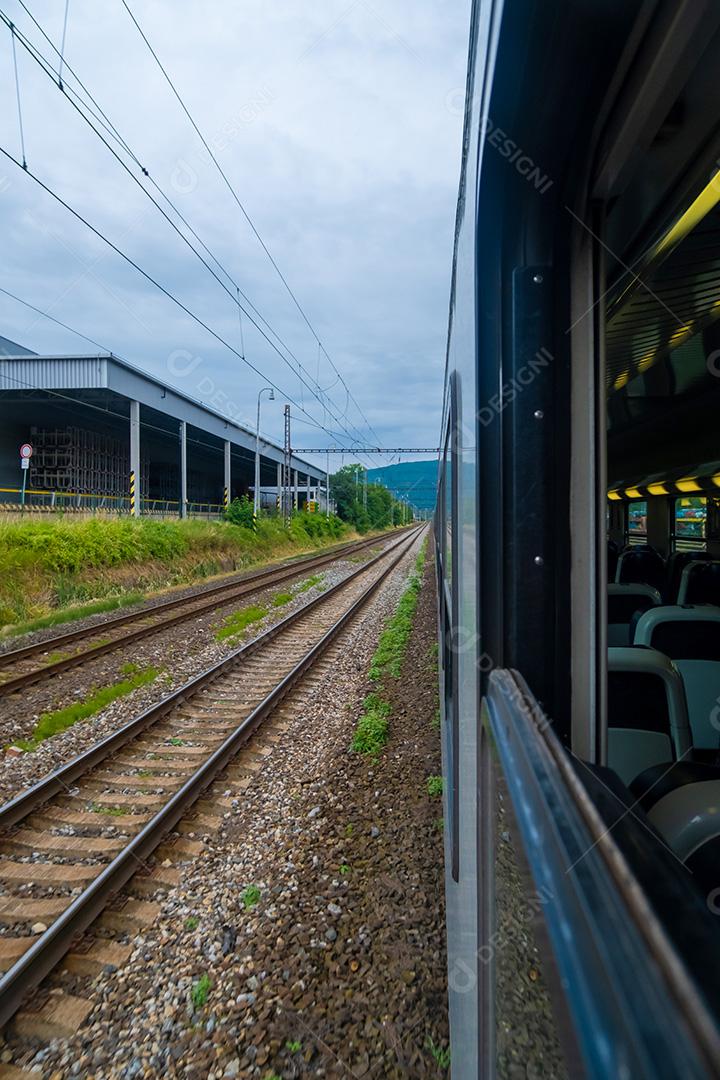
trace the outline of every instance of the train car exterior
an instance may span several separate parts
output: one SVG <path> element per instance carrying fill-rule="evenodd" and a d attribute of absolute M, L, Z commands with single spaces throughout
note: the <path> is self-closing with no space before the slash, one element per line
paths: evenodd
<path fill-rule="evenodd" d="M 482 1077 L 710 1077 L 720 1072 L 718 915 L 608 761 L 607 529 L 624 543 L 645 543 L 654 510 L 620 517 L 620 498 L 607 500 L 608 318 L 638 286 L 635 268 L 671 235 L 718 168 L 720 100 L 702 98 L 705 72 L 720 56 L 720 5 L 708 3 L 611 0 L 475 0 L 472 12 L 461 179 L 457 212 L 435 533 L 439 599 L 449 990 L 454 1080 Z M 699 503 L 678 517 L 680 539 L 706 527 Z"/>

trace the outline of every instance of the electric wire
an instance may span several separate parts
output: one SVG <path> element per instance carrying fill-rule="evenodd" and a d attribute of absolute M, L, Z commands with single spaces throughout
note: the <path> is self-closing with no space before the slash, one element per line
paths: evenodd
<path fill-rule="evenodd" d="M 380 439 L 349 389 L 345 380 L 324 346 L 318 334 L 262 237 L 193 117 L 176 87 L 126 1 L 120 0 L 127 12 L 186 116 L 213 162 L 233 198 L 276 272 L 300 314 L 318 345 L 345 387 L 348 400 L 352 400 L 369 429 L 381 443 Z"/>
<path fill-rule="evenodd" d="M 62 88 L 62 73 L 64 54 L 65 50 L 69 7 L 69 0 L 65 0 L 65 7 L 60 54 L 60 62 L 58 74 L 59 84 L 60 88 Z"/>
<path fill-rule="evenodd" d="M 42 317 L 49 320 L 78 337 L 94 345 L 109 357 L 122 361 L 124 358 L 103 344 L 90 337 L 19 296 L 0 286 L 0 292 L 8 297 L 33 311 Z M 169 388 L 210 413 L 219 417 L 251 435 L 255 434 L 251 429 L 251 420 L 247 421 L 247 429 L 232 418 L 209 407 L 203 402 L 170 385 Z M 328 433 L 328 430 L 312 419 L 306 419 L 293 415 L 294 423 L 302 423 Z M 261 432 L 261 437 L 268 443 L 277 449 L 281 449 L 266 432 Z M 82 405 L 88 404 L 83 399 L 69 397 L 70 400 Z M 47 388 L 37 385 L 28 383 L 26 386 L 45 391 Z M 142 374 L 154 379 L 154 376 L 134 367 Z M 9 358 L 0 355 L 0 362 Z M 339 433 L 330 433 L 339 437 Z M 2 378 L 10 378 L 3 374 Z"/>
<path fill-rule="evenodd" d="M 228 350 L 240 359 L 257 374 L 262 378 L 267 380 L 280 395 L 287 398 L 308 416 L 307 411 L 300 406 L 295 399 L 245 357 L 202 319 L 192 311 L 170 291 L 145 270 L 46 184 L 32 171 L 25 167 L 26 174 L 32 179 L 48 194 L 84 225 L 125 261 Z M 20 161 L 0 145 L 0 153 L 18 167 L 22 167 Z M 341 440 L 346 439 L 348 435 L 330 431 L 313 420 L 313 424 L 328 434 Z"/>
<path fill-rule="evenodd" d="M 149 175 L 148 171 L 142 164 L 113 126 L 114 136 L 137 164 L 145 176 L 149 178 L 156 188 L 178 216 L 192 233 L 225 275 L 236 285 L 236 295 L 234 296 L 198 251 L 193 246 L 188 239 L 143 185 L 104 137 L 94 126 L 80 106 L 68 96 L 67 91 L 70 90 L 77 99 L 78 95 L 72 89 L 62 85 L 58 77 L 57 85 L 64 93 L 70 103 L 90 127 L 131 178 L 139 187 L 168 222 L 173 229 L 188 246 L 238 307 L 242 333 L 242 307 L 238 297 L 241 293 L 246 300 L 247 299 L 229 274 L 211 252 L 175 206 Z M 25 39 L 23 35 L 18 34 L 18 39 L 32 57 L 46 74 L 55 82 L 52 78 L 52 73 L 57 74 L 50 63 L 29 40 Z M 297 374 L 302 384 L 308 388 L 325 410 L 326 404 L 303 378 L 301 372 L 305 370 L 298 359 L 288 350 L 298 366 Z M 249 313 L 245 313 L 268 343 L 287 365 L 293 370 L 288 360 L 258 325 Z M 332 410 L 328 410 L 333 420 L 341 426 L 353 444 L 359 441 L 347 428 L 343 427 L 342 419 L 334 414 Z M 287 348 L 279 337 L 249 300 L 249 304 L 263 322 L 283 346 Z M 13 27 L 4 12 L 0 11 L 0 17 L 8 26 Z M 302 389 L 301 392 L 301 403 L 294 402 L 303 412 L 307 413 L 302 398 Z M 250 364 L 245 355 L 244 343 L 241 354 L 237 354 L 246 363 Z M 95 102 L 95 100 L 87 89 L 83 87 L 87 95 Z M 109 132 L 108 125 L 101 122 L 105 130 Z M 73 77 L 82 85 L 77 77 L 73 71 Z M 30 14 L 27 6 L 23 4 L 24 9 Z M 252 365 L 249 365 L 257 372 L 259 370 Z M 100 106 L 95 103 L 97 108 L 101 112 Z M 94 118 L 98 119 L 97 115 L 93 113 Z M 72 72 L 70 66 L 65 66 Z M 33 19 L 38 27 L 37 21 Z"/>
<path fill-rule="evenodd" d="M 22 111 L 16 48 L 16 41 L 15 28 L 10 22 L 11 44 L 13 61 L 16 96 L 22 159 L 22 168 L 27 169 Z"/>

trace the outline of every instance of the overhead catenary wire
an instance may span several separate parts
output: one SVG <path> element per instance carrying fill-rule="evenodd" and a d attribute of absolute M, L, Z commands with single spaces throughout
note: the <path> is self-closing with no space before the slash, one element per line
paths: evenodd
<path fill-rule="evenodd" d="M 26 169 L 26 173 L 41 188 L 109 247 L 187 315 L 232 353 L 242 360 L 240 353 L 216 331 L 190 309 L 170 291 L 106 236 L 73 207 L 47 185 L 32 170 Z M 0 154 L 18 167 L 22 167 L 21 162 L 5 148 L 0 145 Z M 263 379 L 268 377 L 245 357 L 245 364 Z M 283 389 L 269 379 L 268 380 L 281 395 L 294 401 L 291 395 L 285 393 Z"/>
<path fill-rule="evenodd" d="M 298 408 L 302 408 L 293 397 L 246 358 L 211 327 L 185 305 L 171 292 L 138 264 L 49 187 L 27 167 L 24 172 L 31 178 L 47 193 L 90 230 L 147 280 L 226 348 L 240 359 L 257 374 L 262 378 L 267 380 L 280 395 L 289 399 Z M 313 420 L 313 425 L 323 430 L 332 437 L 340 439 L 347 438 L 347 434 L 334 432 Z M 0 153 L 17 166 L 21 167 L 20 162 L 1 145 Z M 306 409 L 301 410 L 309 416 Z"/>
<path fill-rule="evenodd" d="M 35 312 L 42 317 L 60 326 L 64 329 L 95 346 L 108 356 L 123 360 L 121 356 L 106 346 L 19 296 L 0 286 L 0 292 L 15 301 Z M 70 395 L 61 395 L 76 403 L 121 416 L 122 414 L 113 413 L 104 407 L 94 406 L 80 398 L 74 398 Z M 322 430 L 328 434 L 327 429 L 323 427 L 314 420 L 295 416 L 294 421 Z M 22 383 L 30 388 L 44 390 L 48 393 L 56 394 L 56 392 L 42 386 L 29 383 Z M 266 432 L 261 432 L 262 439 L 273 445 L 272 439 Z M 183 394 L 187 398 L 204 408 L 208 408 L 203 402 Z M 227 417 L 221 413 L 217 413 L 229 422 L 241 427 L 232 417 Z M 247 419 L 247 432 L 252 434 L 252 421 Z M 12 379 L 3 373 L 2 377 L 18 383 L 22 380 Z M 0 355 L 0 363 L 8 357 Z M 336 435 L 340 433 L 330 433 Z"/>
<path fill-rule="evenodd" d="M 66 61 L 65 66 L 82 89 L 84 94 L 94 105 L 96 112 L 84 102 L 79 104 L 80 98 L 67 83 L 60 85 L 58 74 L 46 57 L 23 35 L 16 30 L 18 39 L 48 77 L 57 76 L 52 81 L 62 90 L 75 109 L 116 158 L 134 181 L 153 203 L 175 230 L 212 273 L 211 269 L 169 218 L 117 154 L 94 127 L 80 106 L 87 108 L 95 120 L 99 122 L 109 136 L 120 145 L 171 208 L 178 218 L 205 250 L 210 258 L 237 290 L 233 301 L 239 304 L 240 295 L 299 367 L 305 370 L 289 348 L 241 289 L 232 276 L 220 262 L 172 201 L 153 179 L 149 172 L 108 117 L 92 94 Z M 59 52 L 23 0 L 18 0 L 24 9 L 58 56 Z M 0 18 L 10 27 L 11 21 L 4 12 L 0 11 Z M 68 95 L 72 95 L 76 100 L 72 100 Z M 282 357 L 287 364 L 287 358 Z M 217 281 L 217 275 L 213 274 Z M 223 286 L 228 293 L 227 287 Z"/>
<path fill-rule="evenodd" d="M 97 110 L 100 116 L 94 114 L 98 120 L 108 133 L 120 143 L 128 154 L 141 169 L 142 166 L 107 115 L 67 61 L 64 59 L 64 66 L 71 74 L 85 95 Z M 61 57 L 60 51 L 27 6 L 23 0 L 17 0 L 30 19 L 57 56 Z M 66 84 L 60 81 L 58 72 L 58 88 L 66 92 L 68 88 Z"/>
<path fill-rule="evenodd" d="M 239 322 L 240 346 L 243 358 L 245 358 L 245 350 L 242 317 L 242 310 L 239 297 L 240 293 L 239 287 L 237 289 L 238 316 Z"/>
<path fill-rule="evenodd" d="M 105 352 L 111 352 L 105 346 L 53 316 L 4 288 L 0 286 L 0 292 L 10 298 L 34 311 L 41 316 L 51 321 L 100 349 Z M 0 354 L 0 360 L 4 359 Z"/>
<path fill-rule="evenodd" d="M 273 335 L 288 352 L 297 365 L 297 373 L 302 383 L 312 392 L 325 411 L 326 403 L 303 378 L 302 373 L 305 369 L 248 299 L 236 283 L 172 202 L 152 179 L 146 169 L 110 121 L 100 122 L 105 131 L 115 139 L 149 179 L 174 212 L 194 236 L 223 273 L 237 287 L 234 295 L 199 252 L 147 190 L 101 133 L 95 127 L 80 105 L 89 108 L 84 103 L 78 104 L 80 98 L 68 85 L 61 85 L 58 73 L 50 63 L 24 35 L 18 34 L 18 40 L 42 69 L 63 92 L 72 106 L 91 128 L 122 167 L 150 200 L 184 242 L 202 263 L 238 307 L 240 318 L 243 310 L 239 300 L 239 294 L 244 298 Z M 287 358 L 246 310 L 246 315 L 273 349 L 291 370 L 295 370 Z M 334 422 L 340 425 L 345 433 L 341 438 L 348 438 L 353 444 L 359 441 L 351 431 L 343 426 L 342 420 L 332 410 L 328 410 Z M 100 113 L 107 119 L 105 114 L 87 89 L 67 64 L 67 69 L 83 88 L 84 92 L 93 102 Z M 11 28 L 11 22 L 5 13 L 0 10 L 0 18 Z M 25 9 L 47 39 L 47 36 L 24 4 Z M 247 364 L 243 342 L 239 356 Z M 303 402 L 301 389 L 301 402 L 295 404 L 308 415 Z M 263 378 L 267 377 L 255 367 L 249 364 Z M 95 120 L 99 119 L 96 113 L 89 109 Z M 55 74 L 57 81 L 51 77 Z"/>
<path fill-rule="evenodd" d="M 345 388 L 348 400 L 352 400 L 372 434 L 381 442 L 358 403 L 350 391 L 344 378 L 335 364 L 306 313 L 241 200 L 236 191 L 197 124 L 167 71 L 129 6 L 126 0 L 120 0 L 187 118 L 226 185 L 230 193 L 288 293 L 310 332 Z"/>
<path fill-rule="evenodd" d="M 16 47 L 16 38 L 14 25 L 10 22 L 11 43 L 16 93 L 17 110 L 18 114 L 19 130 L 22 158 L 22 168 L 27 169 L 22 110 L 18 69 Z"/>
<path fill-rule="evenodd" d="M 60 89 L 62 87 L 62 73 L 65 49 L 67 32 L 69 7 L 69 0 L 65 0 L 65 6 L 63 26 L 60 53 L 60 62 L 58 76 Z"/>

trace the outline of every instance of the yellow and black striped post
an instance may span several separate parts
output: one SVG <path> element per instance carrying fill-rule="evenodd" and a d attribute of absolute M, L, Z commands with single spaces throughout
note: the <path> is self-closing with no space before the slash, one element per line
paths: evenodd
<path fill-rule="evenodd" d="M 136 516 L 136 482 L 135 473 L 132 469 L 130 472 L 130 512 L 132 516 Z"/>
<path fill-rule="evenodd" d="M 226 511 L 229 504 L 229 491 L 227 487 L 225 487 L 223 497 L 223 506 Z"/>

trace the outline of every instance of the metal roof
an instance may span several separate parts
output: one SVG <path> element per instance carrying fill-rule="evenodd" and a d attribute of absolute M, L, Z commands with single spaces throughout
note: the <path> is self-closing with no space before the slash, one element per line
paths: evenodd
<path fill-rule="evenodd" d="M 41 356 L 24 351 L 8 356 L 3 353 L 2 344 L 6 339 L 0 338 L 0 392 L 25 390 L 64 391 L 107 390 L 178 420 L 183 420 L 202 431 L 253 452 L 255 448 L 255 433 L 226 415 L 209 407 L 110 353 L 85 356 Z M 283 450 L 279 445 L 261 438 L 260 447 L 263 457 L 280 463 L 283 459 Z M 316 479 L 325 477 L 324 471 L 293 455 L 291 466 Z M 229 407 L 233 404 L 224 396 Z"/>
<path fill-rule="evenodd" d="M 37 355 L 30 350 L 5 337 L 0 334 L 0 357 L 9 356 L 30 356 Z"/>

